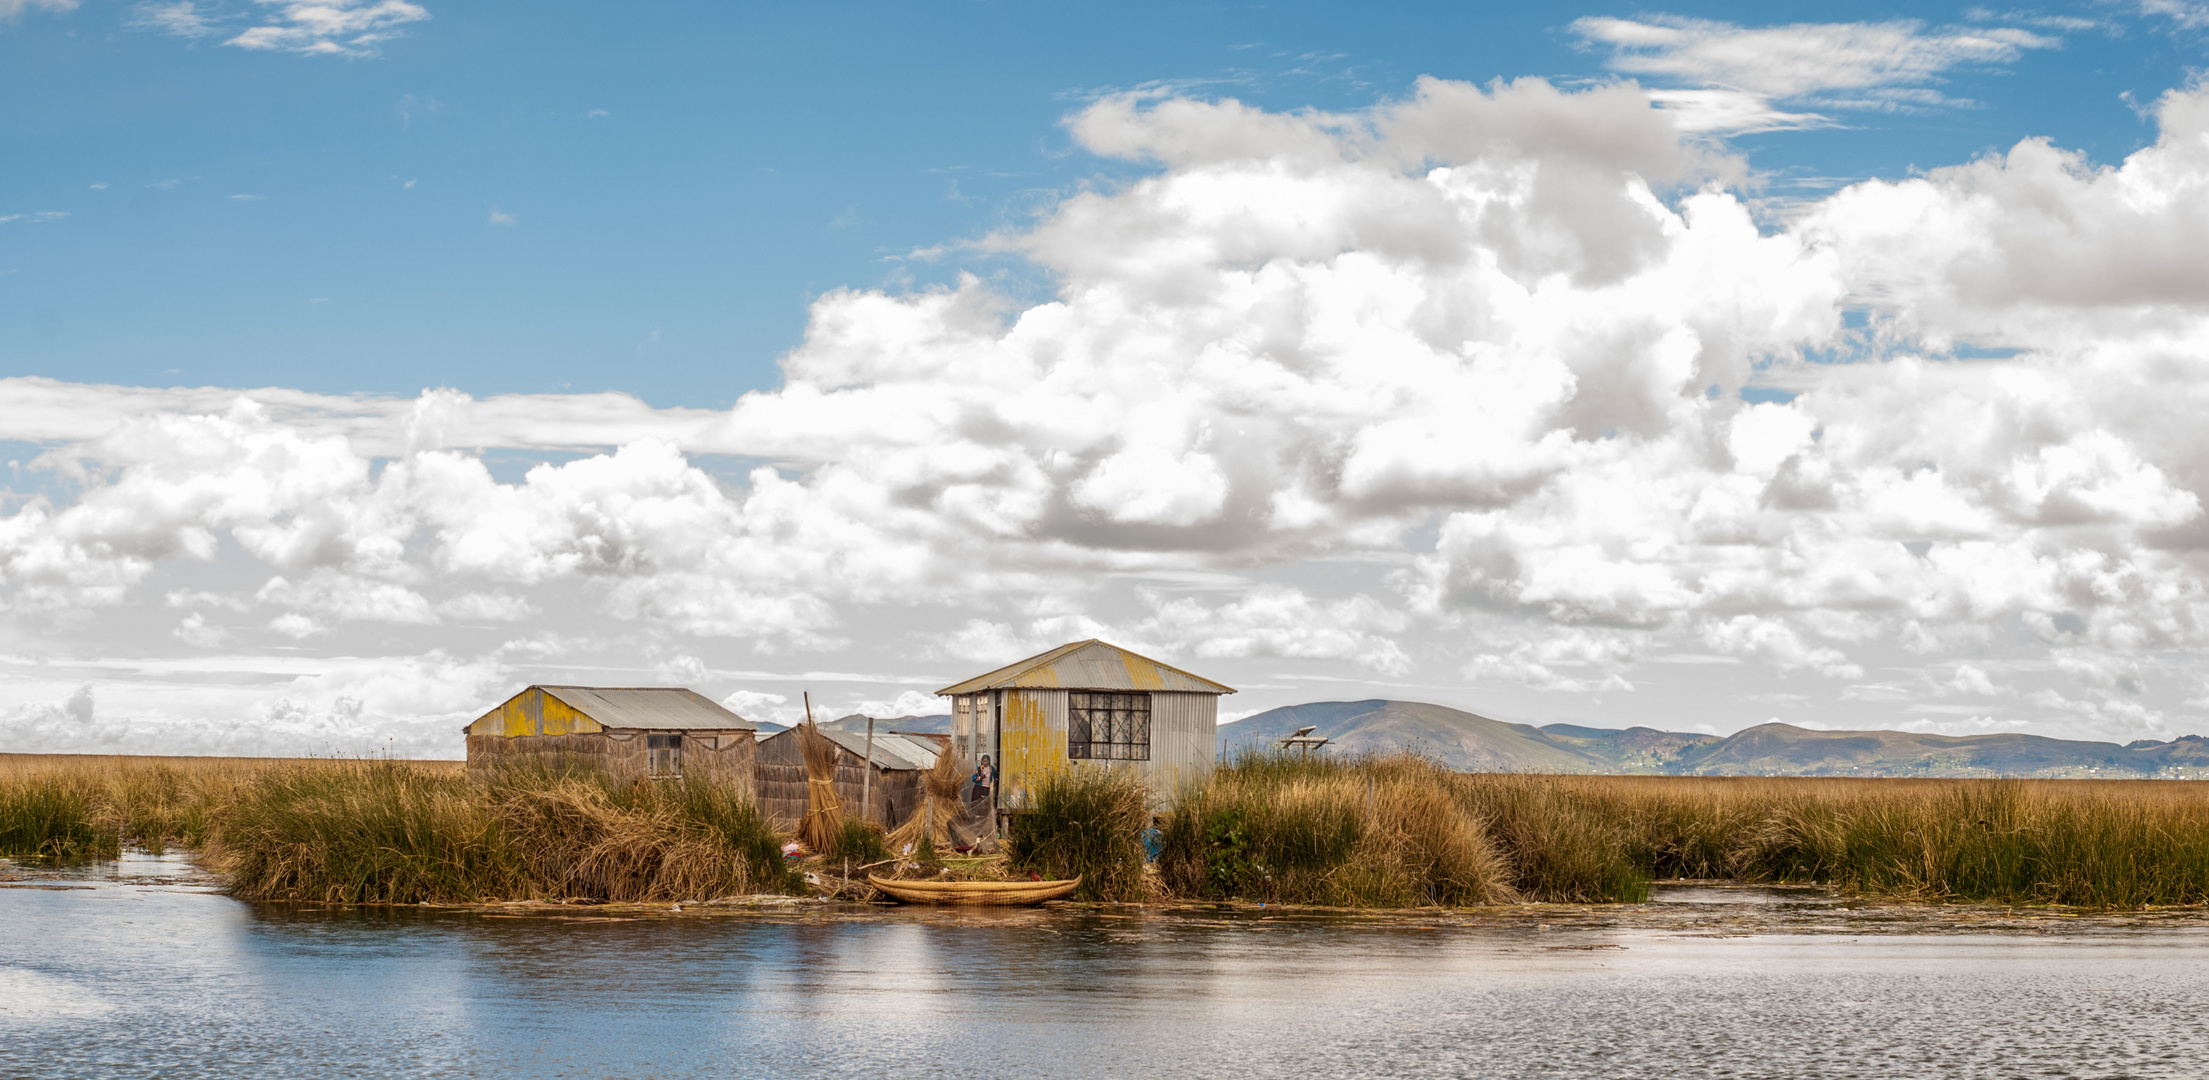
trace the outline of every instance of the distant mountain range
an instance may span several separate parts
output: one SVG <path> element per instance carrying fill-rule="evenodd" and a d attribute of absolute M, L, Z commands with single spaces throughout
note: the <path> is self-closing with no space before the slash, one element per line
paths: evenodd
<path fill-rule="evenodd" d="M 2013 776 L 2048 778 L 2127 777 L 2209 778 L 2209 739 L 2189 734 L 2167 742 L 2143 740 L 2127 744 L 2066 740 L 2016 733 L 1950 736 L 1888 731 L 1822 731 L 1769 722 L 1728 736 L 1663 731 L 1639 726 L 1621 730 L 1562 724 L 1536 726 L 1502 722 L 1441 705 L 1376 699 L 1350 702 L 1320 702 L 1278 708 L 1218 727 L 1222 759 L 1246 747 L 1270 748 L 1302 726 L 1330 739 L 1324 753 L 1356 753 L 1413 750 L 1462 771 L 1600 774 L 1980 777 Z M 951 716 L 938 714 L 876 719 L 876 730 L 950 734 Z M 867 718 L 856 713 L 821 723 L 823 727 L 864 732 Z M 760 722 L 761 730 L 780 730 L 775 724 Z"/>
<path fill-rule="evenodd" d="M 1412 750 L 1466 771 L 1703 775 L 2129 777 L 2209 778 L 2209 739 L 2190 734 L 2167 742 L 2143 740 L 2127 744 L 2065 740 L 2015 733 L 1949 736 L 1887 731 L 1817 731 L 1771 722 L 1724 737 L 1635 727 L 1619 730 L 1559 724 L 1540 726 L 1506 723 L 1438 705 L 1384 700 L 1315 703 L 1277 708 L 1218 728 L 1223 759 L 1244 747 L 1272 748 L 1297 729 L 1308 725 L 1331 740 L 1325 751 L 1354 753 Z"/>
<path fill-rule="evenodd" d="M 875 719 L 876 732 L 898 731 L 912 733 L 951 734 L 951 716 L 947 714 L 926 715 Z M 832 720 L 819 722 L 820 728 L 827 729 L 866 732 L 868 717 L 855 713 Z M 783 730 L 786 726 L 767 721 L 749 721 L 761 731 L 770 733 Z"/>
<path fill-rule="evenodd" d="M 874 723 L 876 732 L 898 731 L 912 733 L 951 734 L 951 715 L 943 714 L 909 716 L 876 719 Z M 820 724 L 824 728 L 864 732 L 867 728 L 868 717 L 856 713 Z"/>

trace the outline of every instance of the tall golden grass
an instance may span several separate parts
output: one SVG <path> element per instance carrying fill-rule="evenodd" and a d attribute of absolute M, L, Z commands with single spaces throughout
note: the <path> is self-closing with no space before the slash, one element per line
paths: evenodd
<path fill-rule="evenodd" d="M 227 878 L 232 893 L 251 900 L 398 903 L 573 898 L 613 901 L 689 900 L 752 892 L 791 891 L 796 884 L 782 862 L 777 835 L 741 791 L 702 780 L 633 783 L 610 778 L 583 763 L 530 761 L 468 775 L 457 762 L 311 760 L 74 758 L 38 760 L 0 758 L 0 853 L 63 857 L 111 855 L 126 845 L 186 844 Z"/>
<path fill-rule="evenodd" d="M 2209 904 L 2209 786 L 2177 781 L 2086 781 L 1548 776 L 1450 773 L 1411 756 L 1313 760 L 1256 754 L 1230 762 L 1181 798 L 1169 823 L 1161 868 L 1170 887 L 1185 895 L 1361 906 L 1507 901 L 1628 902 L 1644 899 L 1652 878 L 1719 878 L 1757 882 L 1830 884 L 1860 894 L 1930 900 L 2130 907 Z"/>
<path fill-rule="evenodd" d="M 1422 758 L 1399 756 L 1352 761 L 1277 755 L 1249 755 L 1215 771 L 1207 784 L 1182 793 L 1163 829 L 1160 871 L 1167 888 L 1183 896 L 1367 907 L 1511 903 L 1521 898 L 1503 854 L 1488 833 L 1490 818 L 1469 800 L 1457 776 Z"/>
<path fill-rule="evenodd" d="M 0 754 L 0 854 L 60 857 L 114 857 L 125 845 L 159 853 L 172 844 L 196 849 L 206 842 L 212 807 L 224 804 L 243 781 L 275 760 L 248 758 Z"/>
<path fill-rule="evenodd" d="M 1181 796 L 1164 819 L 1158 885 L 1168 895 L 1373 907 L 1514 902 L 1628 902 L 1644 899 L 1653 877 L 1831 884 L 1861 894 L 1930 900 L 2130 907 L 2209 904 L 2209 785 L 2178 781 L 2111 781 L 1614 777 L 1455 774 L 1414 756 L 1344 759 L 1253 755 L 1228 762 Z M 0 755 L 0 855 L 111 856 L 125 847 L 192 847 L 245 898 L 380 903 L 558 898 L 653 901 L 796 889 L 771 827 L 736 790 L 700 782 L 617 782 L 585 767 L 543 762 L 466 774 L 457 763 Z M 1132 784 L 1066 785 L 1015 824 L 1013 853 L 1039 872 L 1084 874 L 1098 899 L 1148 896 L 1136 835 L 1151 817 Z M 939 840 L 949 823 L 930 819 L 898 838 Z"/>
<path fill-rule="evenodd" d="M 1634 861 L 1656 876 L 1827 883 L 1860 893 L 1926 899 L 2128 907 L 2209 904 L 2209 785 L 2186 781 L 2106 780 L 1587 777 L 1544 780 L 1605 819 L 1630 823 Z"/>

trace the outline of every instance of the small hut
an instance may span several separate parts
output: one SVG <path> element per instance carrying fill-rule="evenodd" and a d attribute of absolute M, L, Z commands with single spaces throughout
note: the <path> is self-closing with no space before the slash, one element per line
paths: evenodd
<path fill-rule="evenodd" d="M 823 726 L 818 730 L 838 747 L 834 787 L 846 817 L 860 819 L 863 803 L 871 802 L 870 820 L 888 830 L 902 824 L 919 805 L 923 795 L 921 778 L 945 749 L 941 737 L 917 733 L 878 731 L 874 734 L 871 759 L 867 757 L 867 734 Z M 763 813 L 780 827 L 790 830 L 803 820 L 808 805 L 807 776 L 796 727 L 760 738 L 757 751 L 758 803 Z"/>
<path fill-rule="evenodd" d="M 1093 638 L 1063 646 L 937 691 L 953 700 L 952 752 L 967 762 L 986 754 L 999 766 L 998 803 L 1013 810 L 1026 806 L 1036 783 L 1051 771 L 1081 766 L 1129 769 L 1144 775 L 1156 804 L 1168 801 L 1181 784 L 1201 779 L 1214 765 L 1218 698 L 1234 689 Z"/>
<path fill-rule="evenodd" d="M 754 794 L 755 725 L 709 699 L 686 688 L 616 688 L 532 685 L 466 726 L 467 765 L 471 768 L 533 755 L 561 756 L 594 762 L 613 775 L 635 778 L 672 779 L 693 776 L 731 782 Z"/>

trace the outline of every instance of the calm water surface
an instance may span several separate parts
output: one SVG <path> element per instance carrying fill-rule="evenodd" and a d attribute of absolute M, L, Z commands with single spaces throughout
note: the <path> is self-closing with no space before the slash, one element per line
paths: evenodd
<path fill-rule="evenodd" d="M 93 888 L 0 888 L 0 1074 L 25 1076 L 1202 1077 L 2204 1077 L 2209 1064 L 2209 933 L 2199 929 L 2103 930 L 2060 935 L 1763 933 L 1735 937 L 1664 929 L 1540 929 L 1528 923 L 1444 927 L 1062 914 L 771 918 L 545 919 L 437 912 L 371 913 L 255 907 L 156 877 L 105 881 L 107 874 L 174 874 L 181 864 L 143 859 L 90 876 Z M 1741 893 L 1679 898 L 1726 903 Z"/>

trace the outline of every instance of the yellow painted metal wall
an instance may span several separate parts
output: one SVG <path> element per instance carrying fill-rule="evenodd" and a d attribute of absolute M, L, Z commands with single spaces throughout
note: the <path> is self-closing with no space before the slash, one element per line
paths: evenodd
<path fill-rule="evenodd" d="M 1000 801 L 1009 807 L 1027 806 L 1034 789 L 1049 773 L 1070 767 L 1066 741 L 1067 691 L 1052 689 L 1017 689 L 1005 691 L 999 738 L 1002 783 Z"/>
<path fill-rule="evenodd" d="M 1202 782 L 1214 765 L 1218 696 L 1204 693 L 1152 692 L 1151 757 L 1149 761 L 1071 761 L 1067 755 L 1067 727 L 1068 691 L 1053 689 L 1007 689 L 1001 735 L 1001 802 L 1014 809 L 1028 805 L 1035 786 L 1052 771 L 1077 767 L 1133 770 L 1144 776 L 1155 805 L 1163 809 L 1183 786 Z"/>
<path fill-rule="evenodd" d="M 593 719 L 552 695 L 545 695 L 538 691 L 542 699 L 540 733 L 545 735 L 591 733 L 603 730 L 602 726 Z"/>
<path fill-rule="evenodd" d="M 468 727 L 467 733 L 473 735 L 500 735 L 508 737 L 594 733 L 604 730 L 597 722 L 558 699 L 532 686 L 485 714 Z"/>

